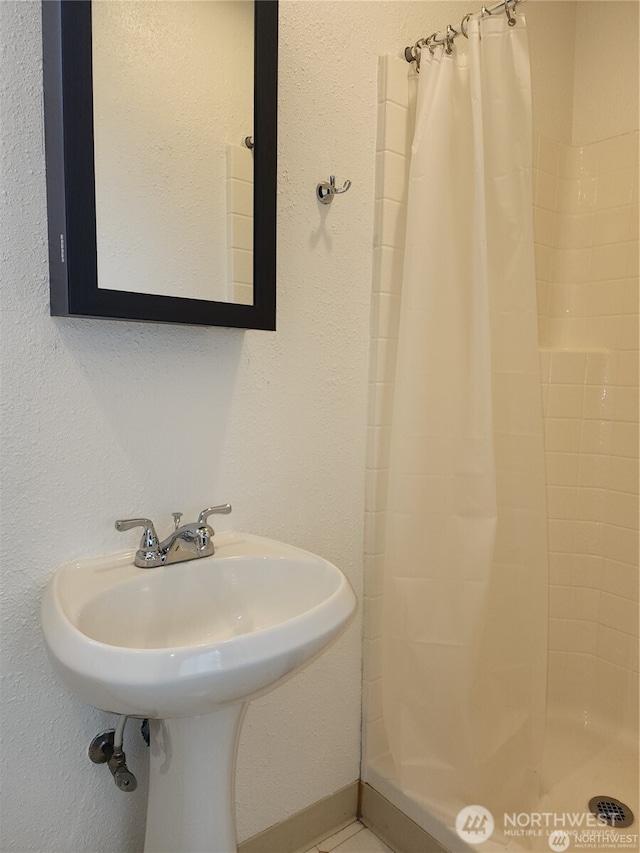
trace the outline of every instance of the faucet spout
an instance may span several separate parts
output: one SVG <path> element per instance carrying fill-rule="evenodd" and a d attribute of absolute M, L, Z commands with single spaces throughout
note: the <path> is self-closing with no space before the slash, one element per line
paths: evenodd
<path fill-rule="evenodd" d="M 214 531 L 205 520 L 212 514 L 228 514 L 232 510 L 230 503 L 206 508 L 200 513 L 196 522 L 178 526 L 182 513 L 173 513 L 175 528 L 162 542 L 158 541 L 152 521 L 140 518 L 116 521 L 116 529 L 123 532 L 137 526 L 142 526 L 145 530 L 138 550 L 134 559 L 135 565 L 142 568 L 149 568 L 211 556 L 214 552 Z"/>
<path fill-rule="evenodd" d="M 213 530 L 209 525 L 196 522 L 177 527 L 159 546 L 159 550 L 163 557 L 163 563 L 168 564 L 209 556 L 214 553 Z"/>

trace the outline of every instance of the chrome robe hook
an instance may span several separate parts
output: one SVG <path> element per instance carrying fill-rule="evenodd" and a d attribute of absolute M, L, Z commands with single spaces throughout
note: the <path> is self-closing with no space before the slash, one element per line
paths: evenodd
<path fill-rule="evenodd" d="M 328 183 L 324 182 L 318 183 L 316 189 L 316 194 L 319 201 L 324 204 L 330 204 L 333 200 L 334 195 L 345 193 L 351 187 L 351 180 L 346 180 L 341 188 L 336 187 L 335 180 L 335 176 L 331 175 Z"/>

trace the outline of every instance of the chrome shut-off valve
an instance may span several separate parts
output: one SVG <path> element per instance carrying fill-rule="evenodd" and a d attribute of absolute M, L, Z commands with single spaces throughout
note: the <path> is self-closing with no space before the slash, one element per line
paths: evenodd
<path fill-rule="evenodd" d="M 89 758 L 93 763 L 100 764 L 106 763 L 119 790 L 126 792 L 134 792 L 137 787 L 137 780 L 133 773 L 129 770 L 126 764 L 126 756 L 122 748 L 121 742 L 115 743 L 116 738 L 120 739 L 122 735 L 113 730 L 108 730 L 99 734 L 91 741 L 88 751 Z"/>

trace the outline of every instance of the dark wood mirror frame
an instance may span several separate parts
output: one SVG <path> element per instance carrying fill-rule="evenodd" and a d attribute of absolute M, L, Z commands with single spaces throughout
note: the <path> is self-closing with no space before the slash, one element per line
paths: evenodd
<path fill-rule="evenodd" d="M 263 329 L 275 329 L 276 299 L 276 197 L 278 0 L 255 0 L 254 37 L 254 230 L 253 274 L 254 302 L 249 305 L 119 291 L 98 288 L 97 269 L 92 77 L 91 0 L 42 0 L 43 31 L 44 93 L 51 315 Z"/>

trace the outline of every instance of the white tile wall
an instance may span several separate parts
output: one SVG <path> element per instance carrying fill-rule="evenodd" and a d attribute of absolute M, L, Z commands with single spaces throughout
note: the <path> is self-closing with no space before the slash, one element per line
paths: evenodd
<path fill-rule="evenodd" d="M 626 697 L 638 671 L 638 243 L 638 133 L 631 133 L 583 147 L 573 147 L 542 138 L 536 144 L 535 223 L 539 321 L 542 363 L 550 553 L 549 701 L 552 706 L 574 702 L 584 710 L 621 721 L 628 701 L 611 702 L 611 696 Z M 592 674 L 605 666 L 607 689 Z M 550 201 L 552 185 L 556 187 L 553 208 Z"/>
<path fill-rule="evenodd" d="M 597 353 L 561 351 L 542 351 L 543 375 L 548 386 L 545 402 L 545 433 L 550 561 L 549 702 L 551 706 L 566 702 L 565 689 L 560 694 L 554 687 L 560 680 L 558 666 L 573 683 L 572 701 L 596 715 L 601 715 L 602 682 L 587 676 L 576 660 L 590 656 L 593 666 L 614 665 L 612 685 L 621 695 L 631 673 L 638 671 L 638 441 L 637 404 L 618 408 L 618 392 L 631 390 L 637 401 L 637 386 L 626 388 L 614 384 L 621 373 L 619 352 Z M 631 375 L 633 369 L 625 365 L 623 376 Z"/>
<path fill-rule="evenodd" d="M 241 304 L 253 304 L 253 154 L 248 148 L 235 145 L 227 145 L 227 265 L 228 297 L 230 301 Z"/>
<path fill-rule="evenodd" d="M 365 613 L 364 648 L 364 750 L 369 761 L 388 752 L 382 717 L 382 695 L 380 673 L 380 628 L 382 616 L 382 557 L 384 546 L 384 515 L 388 474 L 388 457 L 401 291 L 409 158 L 415 111 L 416 77 L 403 60 L 389 56 L 379 59 L 378 87 L 379 107 L 375 204 L 374 265 L 371 322 L 370 394 L 366 494 L 364 601 Z"/>
<path fill-rule="evenodd" d="M 544 137 L 536 139 L 534 171 L 534 209 L 540 336 L 541 346 L 585 350 L 602 348 L 620 350 L 624 328 L 627 332 L 624 349 L 635 349 L 632 322 L 637 328 L 638 270 L 638 131 L 581 147 L 573 147 Z"/>

